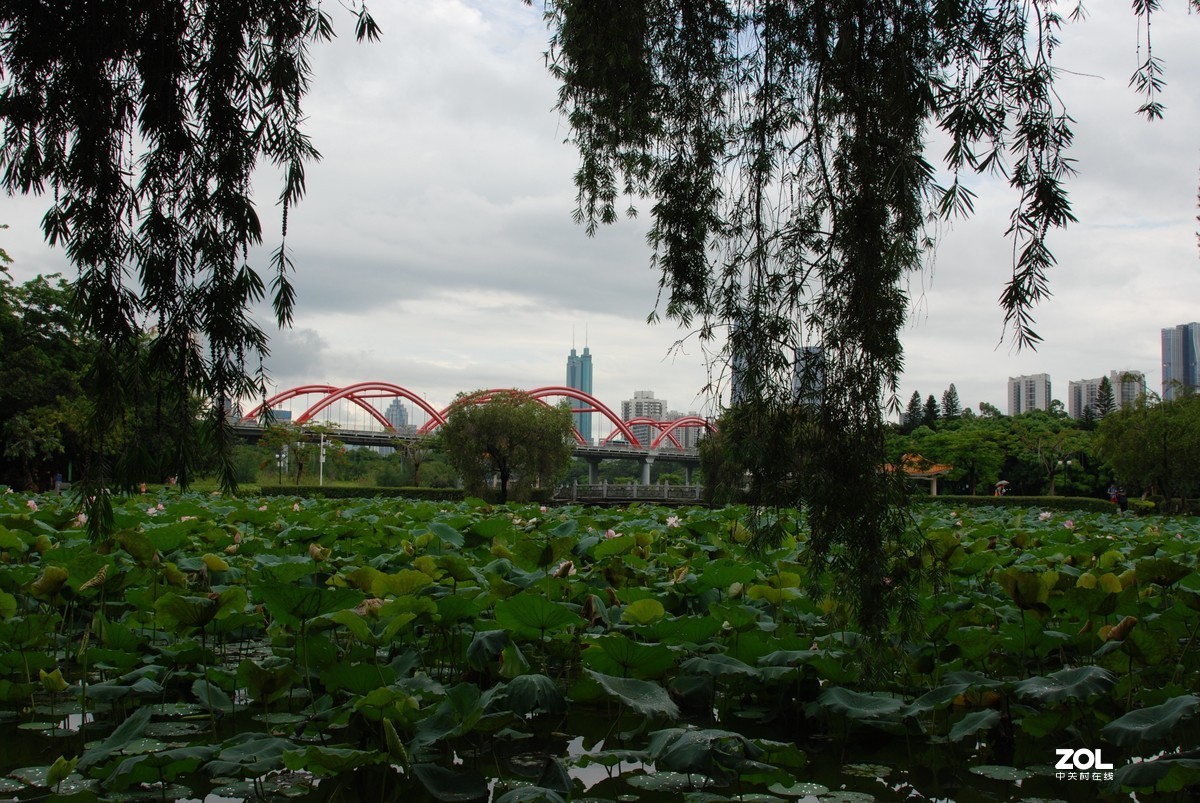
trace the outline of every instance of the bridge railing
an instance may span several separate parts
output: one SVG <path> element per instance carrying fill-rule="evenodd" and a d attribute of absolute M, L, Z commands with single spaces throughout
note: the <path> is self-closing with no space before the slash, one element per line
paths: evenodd
<path fill-rule="evenodd" d="M 703 501 L 703 485 L 672 485 L 668 483 L 654 484 L 632 484 L 603 482 L 598 484 L 584 484 L 576 482 L 559 488 L 555 495 L 555 499 L 561 501 L 614 501 L 677 501 L 698 502 Z"/>

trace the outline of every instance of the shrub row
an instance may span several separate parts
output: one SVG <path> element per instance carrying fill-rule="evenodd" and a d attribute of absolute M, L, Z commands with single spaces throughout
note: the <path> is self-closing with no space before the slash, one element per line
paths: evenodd
<path fill-rule="evenodd" d="M 448 488 L 359 486 L 266 485 L 261 486 L 261 496 L 295 496 L 305 498 L 343 499 L 348 498 L 376 498 L 380 497 L 413 499 L 433 501 L 448 501 L 461 502 L 464 496 L 462 489 Z"/>
<path fill-rule="evenodd" d="M 924 503 L 939 503 L 954 506 L 995 507 L 1032 507 L 1063 512 L 1078 511 L 1100 513 L 1113 513 L 1118 509 L 1110 500 L 1085 497 L 1044 496 L 991 496 L 945 495 L 932 496 L 914 495 L 912 500 Z"/>

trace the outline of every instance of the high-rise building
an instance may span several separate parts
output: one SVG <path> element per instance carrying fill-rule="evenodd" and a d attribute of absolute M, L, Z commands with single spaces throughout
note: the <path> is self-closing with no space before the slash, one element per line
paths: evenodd
<path fill-rule="evenodd" d="M 585 346 L 581 355 L 577 354 L 576 350 L 573 346 L 567 359 L 566 380 L 567 386 L 591 395 L 593 391 L 593 373 L 592 358 L 589 348 Z M 592 413 L 577 413 L 573 415 L 575 428 L 588 443 L 592 443 Z M 587 409 L 586 404 L 577 400 L 571 400 L 571 407 L 577 409 Z"/>
<path fill-rule="evenodd" d="M 1008 378 L 1008 393 L 1009 415 L 1016 415 L 1036 409 L 1049 410 L 1052 398 L 1051 393 L 1051 383 L 1049 374 L 1042 374 L 1013 377 Z"/>
<path fill-rule="evenodd" d="M 674 430 L 672 434 L 679 443 L 682 448 L 687 449 L 695 448 L 698 444 L 702 430 L 696 427 L 681 427 Z M 664 416 L 663 420 L 668 421 L 674 421 L 686 417 L 696 416 L 697 412 L 691 411 L 684 413 L 677 411 L 667 411 Z"/>
<path fill-rule="evenodd" d="M 635 418 L 648 418 L 658 421 L 663 420 L 666 416 L 667 404 L 665 400 L 655 398 L 652 390 L 634 391 L 633 399 L 622 401 L 621 410 L 622 419 L 626 421 Z M 658 434 L 656 430 L 645 424 L 631 427 L 633 434 L 643 446 L 648 446 Z"/>
<path fill-rule="evenodd" d="M 1090 407 L 1095 414 L 1096 403 L 1098 399 L 1100 386 L 1102 378 L 1068 381 L 1067 407 L 1070 417 L 1078 420 L 1083 418 L 1086 410 Z"/>
<path fill-rule="evenodd" d="M 397 432 L 406 432 L 408 425 L 408 411 L 401 398 L 395 397 L 391 402 L 384 412 L 384 416 L 391 424 Z"/>
<path fill-rule="evenodd" d="M 1113 390 L 1114 398 L 1117 408 L 1121 408 L 1133 405 L 1140 397 L 1146 395 L 1146 385 L 1145 374 L 1140 371 L 1132 370 L 1114 371 L 1110 372 L 1109 380 Z"/>
<path fill-rule="evenodd" d="M 825 387 L 825 354 L 823 346 L 804 346 L 796 348 L 792 384 L 793 398 L 796 403 L 812 407 L 819 406 L 824 395 Z"/>
<path fill-rule="evenodd" d="M 1175 399 L 1183 389 L 1200 390 L 1200 321 L 1161 329 L 1162 381 L 1162 398 L 1166 400 Z"/>

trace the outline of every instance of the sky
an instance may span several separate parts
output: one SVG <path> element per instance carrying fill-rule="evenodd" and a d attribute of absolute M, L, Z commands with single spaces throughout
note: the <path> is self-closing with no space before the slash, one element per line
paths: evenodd
<path fill-rule="evenodd" d="M 390 0 L 370 7 L 384 34 L 381 43 L 357 44 L 349 14 L 333 9 L 339 39 L 315 51 L 313 91 L 307 100 L 308 130 L 323 159 L 307 168 L 307 197 L 291 213 L 288 239 L 299 298 L 292 330 L 277 331 L 265 309 L 260 319 L 272 337 L 268 366 L 276 389 L 311 383 L 394 382 L 443 407 L 459 392 L 488 387 L 537 387 L 564 383 L 567 352 L 589 346 L 594 360 L 594 394 L 612 408 L 638 390 L 652 390 L 673 409 L 715 415 L 720 404 L 703 388 L 722 373 L 697 341 L 668 322 L 649 325 L 659 282 L 644 240 L 650 201 L 637 203 L 644 215 L 603 228 L 592 238 L 571 220 L 577 157 L 555 104 L 557 87 L 544 66 L 547 35 L 540 9 L 514 0 Z M 1052 297 L 1035 310 L 1038 351 L 1014 351 L 997 301 L 1012 266 L 1012 243 L 1004 235 L 1014 197 L 1000 180 L 975 177 L 969 183 L 978 195 L 974 217 L 945 226 L 929 268 L 911 277 L 902 401 L 914 391 L 938 397 L 953 382 L 964 406 L 986 401 L 1005 411 L 1007 377 L 1049 372 L 1055 398 L 1066 400 L 1067 382 L 1127 370 L 1145 371 L 1150 390 L 1161 389 L 1159 329 L 1200 319 L 1200 249 L 1197 242 L 1197 190 L 1200 178 L 1200 17 L 1187 15 L 1185 0 L 1169 0 L 1153 22 L 1153 49 L 1166 68 L 1165 119 L 1150 123 L 1134 114 L 1142 100 L 1127 84 L 1146 49 L 1129 3 L 1093 0 L 1088 21 L 1067 26 L 1056 57 L 1062 100 L 1076 123 L 1072 156 L 1079 172 L 1068 185 L 1078 223 L 1050 237 L 1058 263 L 1050 275 Z M 38 225 L 46 199 L 0 198 L 0 243 L 14 260 L 13 275 L 19 282 L 40 273 L 76 274 L 62 254 L 42 243 Z M 278 245 L 278 176 L 263 170 L 255 184 L 268 241 L 258 261 L 267 274 L 267 254 Z"/>

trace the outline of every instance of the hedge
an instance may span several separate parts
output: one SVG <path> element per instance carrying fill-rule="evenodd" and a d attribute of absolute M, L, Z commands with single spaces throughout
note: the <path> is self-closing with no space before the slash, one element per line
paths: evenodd
<path fill-rule="evenodd" d="M 451 488 L 404 487 L 354 486 L 267 485 L 261 487 L 261 496 L 293 496 L 305 498 L 318 497 L 334 499 L 380 497 L 401 498 L 435 501 L 462 501 L 464 494 L 463 489 Z"/>
<path fill-rule="evenodd" d="M 918 503 L 939 503 L 953 506 L 1014 507 L 1026 508 L 1035 507 L 1043 510 L 1068 511 L 1079 511 L 1101 513 L 1117 512 L 1117 506 L 1108 500 L 1088 497 L 1042 496 L 1017 496 L 1013 495 L 999 496 L 941 495 L 935 496 L 915 495 L 910 498 Z"/>

